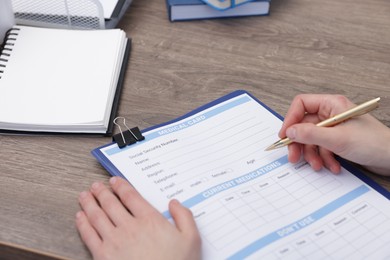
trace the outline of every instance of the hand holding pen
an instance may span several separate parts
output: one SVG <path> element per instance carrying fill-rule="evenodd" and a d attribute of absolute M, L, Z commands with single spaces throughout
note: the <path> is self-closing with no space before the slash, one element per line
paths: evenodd
<path fill-rule="evenodd" d="M 334 156 L 336 154 L 346 159 L 362 165 L 375 172 L 390 175 L 390 129 L 370 115 L 365 113 L 377 107 L 378 99 L 373 100 L 360 106 L 355 105 L 345 97 L 338 95 L 314 95 L 304 94 L 296 97 L 292 103 L 285 118 L 283 125 L 279 133 L 279 137 L 283 138 L 269 148 L 283 146 L 290 143 L 289 148 L 289 161 L 294 163 L 298 161 L 303 154 L 305 160 L 316 170 L 326 167 L 334 173 L 340 172 L 340 165 Z"/>

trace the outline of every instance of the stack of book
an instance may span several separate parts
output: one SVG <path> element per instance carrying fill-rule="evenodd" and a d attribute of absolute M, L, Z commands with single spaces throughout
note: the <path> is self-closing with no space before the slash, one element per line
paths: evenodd
<path fill-rule="evenodd" d="M 253 16 L 258 15 L 269 15 L 270 0 L 240 0 L 242 1 L 234 0 L 185 0 L 166 0 L 168 10 L 168 14 L 170 21 L 178 21 L 202 19 L 224 18 L 231 17 Z"/>

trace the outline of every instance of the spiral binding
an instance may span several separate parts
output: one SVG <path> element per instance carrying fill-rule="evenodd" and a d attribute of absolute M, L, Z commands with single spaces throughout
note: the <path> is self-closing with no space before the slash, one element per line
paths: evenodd
<path fill-rule="evenodd" d="M 12 46 L 14 46 L 14 41 L 16 41 L 16 36 L 18 36 L 18 32 L 14 32 L 20 30 L 20 28 L 10 28 L 5 34 L 3 44 L 0 45 L 0 79 L 2 78 L 5 69 L 10 56 L 12 51 Z"/>

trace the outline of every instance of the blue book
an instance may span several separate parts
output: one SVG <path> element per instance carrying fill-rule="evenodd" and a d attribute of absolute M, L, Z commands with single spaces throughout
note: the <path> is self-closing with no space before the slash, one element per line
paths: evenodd
<path fill-rule="evenodd" d="M 236 5 L 232 8 L 225 9 L 219 8 L 214 8 L 201 0 L 166 0 L 168 10 L 168 14 L 170 21 L 182 21 L 186 20 L 207 19 L 219 18 L 236 17 L 248 16 L 265 15 L 269 14 L 270 0 L 256 0 L 248 2 L 244 2 L 241 4 Z"/>
<path fill-rule="evenodd" d="M 230 8 L 233 8 L 237 6 L 245 3 L 255 1 L 253 0 L 201 0 L 204 2 L 209 5 L 218 10 L 226 10 Z"/>

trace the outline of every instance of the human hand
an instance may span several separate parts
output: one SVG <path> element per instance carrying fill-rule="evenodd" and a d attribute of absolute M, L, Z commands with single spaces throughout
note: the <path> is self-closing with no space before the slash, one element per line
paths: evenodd
<path fill-rule="evenodd" d="M 303 94 L 295 97 L 288 111 L 279 134 L 280 138 L 288 137 L 294 141 L 288 148 L 290 162 L 297 162 L 303 154 L 305 160 L 311 165 L 314 170 L 319 170 L 324 166 L 334 173 L 340 173 L 340 163 L 335 159 L 334 154 L 338 155 L 346 159 L 359 164 L 374 172 L 385 175 L 390 175 L 390 129 L 369 114 L 353 118 L 333 127 L 318 127 L 314 124 L 329 118 L 341 113 L 355 106 L 350 100 L 343 96 L 337 95 L 325 95 Z"/>
<path fill-rule="evenodd" d="M 201 245 L 200 236 L 190 210 L 184 207 L 177 200 L 172 200 L 169 204 L 169 210 L 175 222 L 175 226 L 167 220 L 154 208 L 126 181 L 119 177 L 112 177 L 110 183 L 113 192 L 103 184 L 97 182 L 93 184 L 90 191 L 82 192 L 79 197 L 79 202 L 83 210 L 76 214 L 76 224 L 82 239 L 92 254 L 94 259 L 201 259 Z"/>

